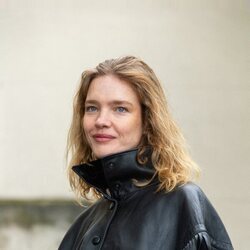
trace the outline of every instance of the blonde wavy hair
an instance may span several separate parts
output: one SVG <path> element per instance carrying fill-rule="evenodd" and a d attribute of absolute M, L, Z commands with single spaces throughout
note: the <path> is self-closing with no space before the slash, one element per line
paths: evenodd
<path fill-rule="evenodd" d="M 126 56 L 118 58 L 107 60 L 99 64 L 96 68 L 84 71 L 81 76 L 80 86 L 74 98 L 73 111 L 73 117 L 68 136 L 67 145 L 68 175 L 71 187 L 78 197 L 87 198 L 90 191 L 93 191 L 94 197 L 100 197 L 100 193 L 96 190 L 92 188 L 75 174 L 72 170 L 72 166 L 82 163 L 86 163 L 95 159 L 86 138 L 83 127 L 83 120 L 85 107 L 85 102 L 90 84 L 94 78 L 106 75 L 112 75 L 131 84 L 138 96 L 142 107 L 143 131 L 142 137 L 138 147 L 138 151 L 137 160 L 142 163 L 145 160 L 143 154 L 149 145 L 152 149 L 152 154 L 151 159 L 159 180 L 159 186 L 158 190 L 164 190 L 168 192 L 172 190 L 177 186 L 184 184 L 196 178 L 199 174 L 199 168 L 192 160 L 187 150 L 185 140 L 176 124 L 170 114 L 163 89 L 153 70 L 143 61 L 133 56 Z"/>

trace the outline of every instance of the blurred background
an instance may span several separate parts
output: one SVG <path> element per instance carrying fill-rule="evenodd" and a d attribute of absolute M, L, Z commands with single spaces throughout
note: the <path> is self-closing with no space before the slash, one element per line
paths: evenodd
<path fill-rule="evenodd" d="M 241 0 L 126 0 L 122 1 L 112 0 L 101 1 L 93 0 L 0 0 L 0 174 L 0 250 L 56 249 L 67 229 L 77 215 L 84 209 L 76 205 L 66 177 L 65 156 L 66 139 L 72 113 L 72 101 L 82 71 L 95 66 L 106 59 L 126 55 L 138 56 L 150 65 L 164 85 L 173 115 L 180 126 L 190 146 L 191 154 L 203 171 L 199 183 L 221 216 L 236 249 L 245 250 L 249 249 L 250 240 L 250 183 L 249 179 L 250 141 L 249 135 L 250 119 L 249 105 L 250 101 L 250 2 Z"/>

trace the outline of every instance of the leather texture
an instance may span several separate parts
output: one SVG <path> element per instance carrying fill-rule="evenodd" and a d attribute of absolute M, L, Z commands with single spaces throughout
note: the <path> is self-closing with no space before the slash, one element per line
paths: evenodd
<path fill-rule="evenodd" d="M 156 176 L 147 186 L 139 187 L 134 181 L 142 182 L 150 179 L 154 176 L 155 172 L 154 168 L 150 160 L 144 165 L 139 165 L 136 159 L 137 150 L 132 150 L 102 158 L 88 164 L 84 164 L 73 167 L 73 170 L 88 183 L 102 193 L 103 197 L 82 213 L 75 221 L 66 234 L 59 247 L 59 250 L 71 250 L 75 249 L 80 250 L 84 249 L 91 250 L 101 249 L 110 250 L 203 250 L 229 250 L 233 248 L 225 228 L 217 213 L 205 195 L 199 187 L 191 182 L 178 187 L 173 191 L 167 193 L 162 191 L 156 192 L 159 183 Z"/>

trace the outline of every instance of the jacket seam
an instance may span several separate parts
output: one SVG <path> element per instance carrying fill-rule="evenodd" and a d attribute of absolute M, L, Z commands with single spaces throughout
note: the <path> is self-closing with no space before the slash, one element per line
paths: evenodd
<path fill-rule="evenodd" d="M 223 244 L 233 247 L 231 246 L 233 245 L 227 242 L 221 241 L 216 240 L 212 237 L 211 236 L 206 230 L 202 230 L 200 231 L 195 234 L 194 235 L 187 243 L 182 249 L 182 250 L 186 250 L 185 249 L 192 240 L 196 238 L 195 237 L 201 233 L 206 233 L 209 237 L 211 240 L 211 244 L 217 247 L 219 243 L 220 246 L 220 243 Z"/>

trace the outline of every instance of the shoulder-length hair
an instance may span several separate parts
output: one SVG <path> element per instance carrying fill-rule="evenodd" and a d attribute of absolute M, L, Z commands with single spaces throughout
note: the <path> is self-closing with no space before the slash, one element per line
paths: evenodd
<path fill-rule="evenodd" d="M 192 179 L 199 174 L 199 168 L 192 160 L 186 148 L 185 141 L 179 129 L 170 114 L 163 88 L 152 69 L 144 61 L 132 56 L 127 56 L 119 58 L 107 60 L 99 64 L 96 68 L 84 71 L 82 74 L 79 88 L 74 98 L 73 111 L 73 117 L 68 136 L 67 145 L 68 175 L 71 187 L 76 194 L 78 198 L 82 197 L 87 198 L 90 191 L 93 190 L 96 197 L 100 196 L 97 190 L 93 189 L 81 179 L 71 170 L 72 166 L 94 160 L 94 156 L 86 138 L 83 127 L 83 121 L 85 106 L 85 102 L 90 84 L 94 78 L 106 75 L 112 75 L 131 84 L 138 96 L 142 107 L 143 132 L 141 140 L 138 146 L 138 153 L 137 158 L 140 163 L 144 161 L 143 153 L 150 146 L 152 150 L 152 154 L 151 159 L 160 183 L 158 190 L 164 190 L 168 192 L 174 189 L 176 186 L 184 184 Z"/>

